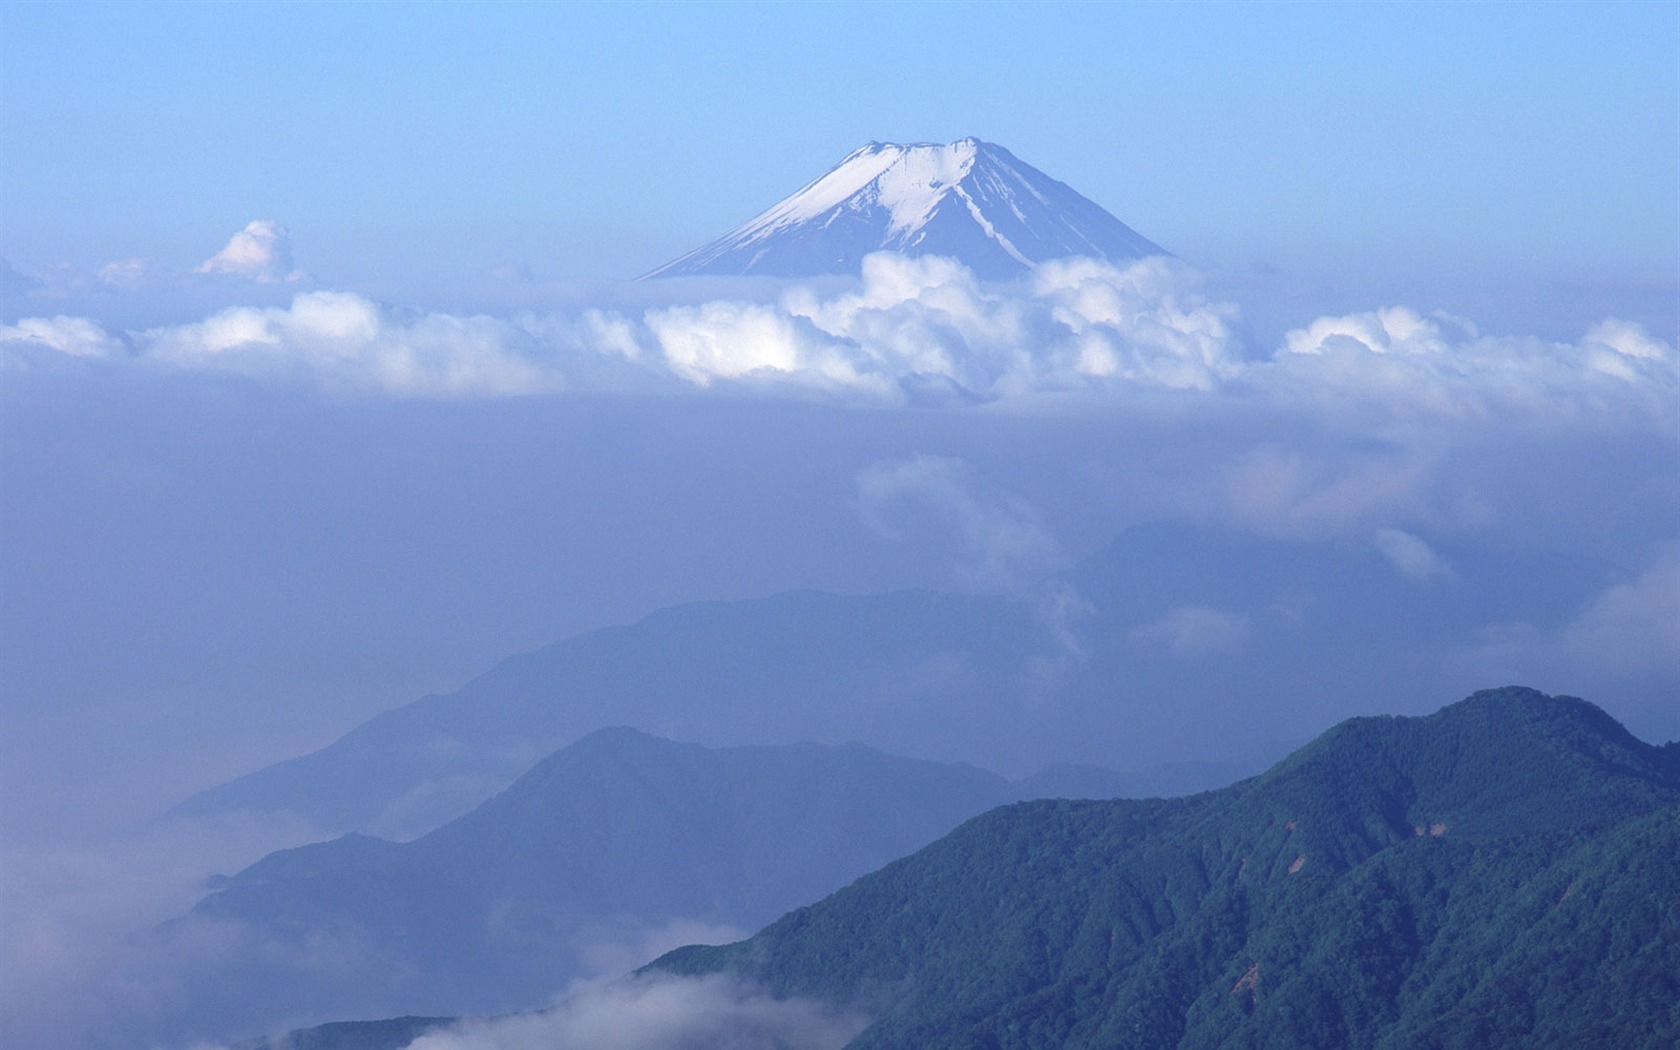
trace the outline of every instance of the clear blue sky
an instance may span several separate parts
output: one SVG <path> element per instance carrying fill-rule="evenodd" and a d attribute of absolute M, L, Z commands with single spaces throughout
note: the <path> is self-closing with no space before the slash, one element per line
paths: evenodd
<path fill-rule="evenodd" d="M 142 256 L 190 268 L 252 218 L 274 218 L 291 227 L 298 262 L 328 286 L 384 290 L 453 280 L 510 262 L 543 277 L 630 277 L 739 223 L 868 140 L 946 140 L 971 134 L 1002 143 L 1180 254 L 1213 267 L 1369 268 L 1376 277 L 1455 268 L 1645 281 L 1680 269 L 1680 5 L 1670 4 L 277 4 L 11 3 L 1 7 L 4 71 L 0 253 L 21 271 Z"/>

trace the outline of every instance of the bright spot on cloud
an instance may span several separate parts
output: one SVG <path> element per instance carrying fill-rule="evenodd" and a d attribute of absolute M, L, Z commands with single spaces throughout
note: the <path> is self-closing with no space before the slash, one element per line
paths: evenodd
<path fill-rule="evenodd" d="M 861 1031 L 867 1019 L 808 1000 L 775 998 L 764 991 L 719 975 L 697 978 L 633 978 L 580 992 L 547 1011 L 486 1021 L 472 1021 L 427 1034 L 411 1043 L 408 1050 L 687 1050 L 698 1047 L 737 1050 L 752 1048 L 798 1048 L 802 1050 L 838 1050 Z"/>
<path fill-rule="evenodd" d="M 13 344 L 45 348 L 72 357 L 98 358 L 113 356 L 125 350 L 125 344 L 92 319 L 59 315 L 51 318 L 37 317 L 22 318 L 16 325 L 0 327 L 0 345 Z"/>
<path fill-rule="evenodd" d="M 234 234 L 222 249 L 195 268 L 194 273 L 235 277 L 263 283 L 306 280 L 308 275 L 293 269 L 289 231 L 275 220 L 259 219 L 248 223 L 245 228 Z"/>
<path fill-rule="evenodd" d="M 1415 579 L 1423 579 L 1451 574 L 1449 567 L 1423 539 L 1399 529 L 1386 528 L 1376 531 L 1373 541 L 1379 552 L 1391 562 L 1403 575 Z"/>

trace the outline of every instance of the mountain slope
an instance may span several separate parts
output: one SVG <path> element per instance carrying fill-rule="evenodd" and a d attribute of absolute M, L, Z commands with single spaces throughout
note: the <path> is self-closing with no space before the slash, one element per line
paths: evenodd
<path fill-rule="evenodd" d="M 979 769 L 892 757 L 859 745 L 704 748 L 618 728 L 598 731 L 547 758 L 478 809 L 408 844 L 355 835 L 269 855 L 223 883 L 166 935 L 182 943 L 216 929 L 227 945 L 214 969 L 194 982 L 203 1015 L 217 1015 L 221 1028 L 191 1033 L 197 1038 L 255 1029 L 302 1017 L 491 1012 L 538 1007 L 576 978 L 626 970 L 667 946 L 714 930 L 737 936 L 934 840 L 976 813 L 1021 796 L 1007 780 Z M 346 982 L 345 965 L 366 976 Z"/>
<path fill-rule="evenodd" d="M 1040 802 L 1006 807 L 975 819 L 934 845 L 731 947 L 680 949 L 651 967 L 669 973 L 729 972 L 766 983 L 779 994 L 808 996 L 864 1009 L 877 1019 L 852 1045 L 866 1047 L 1549 1046 L 1671 1046 L 1680 1031 L 1680 747 L 1643 745 L 1586 702 L 1509 688 L 1480 694 L 1424 719 L 1358 719 L 1338 727 L 1261 777 L 1194 799 L 1096 803 Z"/>
<path fill-rule="evenodd" d="M 849 155 L 827 173 L 732 232 L 645 275 L 649 278 L 700 275 L 756 275 L 795 277 L 857 272 L 863 257 L 874 250 L 955 257 L 981 277 L 1003 279 L 1018 275 L 1036 262 L 1072 256 L 1091 256 L 1117 262 L 1166 253 L 1087 198 L 1021 161 L 1000 146 L 969 138 L 948 144 L 869 143 Z"/>

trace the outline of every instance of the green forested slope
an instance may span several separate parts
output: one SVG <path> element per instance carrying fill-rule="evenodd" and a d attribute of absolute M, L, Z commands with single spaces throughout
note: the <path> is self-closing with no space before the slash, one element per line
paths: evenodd
<path fill-rule="evenodd" d="M 732 971 L 793 994 L 861 1007 L 877 1019 L 853 1044 L 859 1048 L 1600 1046 L 1680 1046 L 1680 763 L 1676 749 L 1643 745 L 1591 704 L 1519 688 L 1484 692 L 1429 717 L 1357 719 L 1337 727 L 1263 776 L 1221 791 L 1181 800 L 1022 803 L 978 817 L 939 842 L 734 946 L 682 949 L 654 965 L 672 973 Z"/>

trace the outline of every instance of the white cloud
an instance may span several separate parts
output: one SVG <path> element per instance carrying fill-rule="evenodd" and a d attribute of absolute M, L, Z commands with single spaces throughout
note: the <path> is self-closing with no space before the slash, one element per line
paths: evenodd
<path fill-rule="evenodd" d="M 988 590 L 1017 590 L 1033 585 L 1064 562 L 1058 543 L 1035 509 L 1017 496 L 988 487 L 966 462 L 956 458 L 922 454 L 877 463 L 860 472 L 855 479 L 858 512 L 866 525 L 883 536 L 897 538 L 901 524 L 916 511 L 929 512 L 953 533 L 959 574 L 968 585 Z"/>
<path fill-rule="evenodd" d="M 0 971 L 0 1012 L 8 1035 L 21 1046 L 140 1045 L 147 1041 L 139 1034 L 169 1012 L 179 995 L 189 948 L 166 955 L 135 933 L 180 914 L 202 895 L 207 876 L 241 868 L 269 852 L 320 839 L 321 833 L 298 818 L 239 815 L 215 820 L 160 820 L 116 838 L 87 844 L 0 842 L 0 860 L 5 870 L 5 892 L 0 895 Z"/>
<path fill-rule="evenodd" d="M 1128 643 L 1135 647 L 1166 652 L 1177 658 L 1190 659 L 1208 655 L 1234 652 L 1241 649 L 1247 639 L 1249 620 L 1246 615 L 1200 606 L 1182 606 L 1172 610 L 1155 622 L 1133 630 L 1128 635 Z"/>
<path fill-rule="evenodd" d="M 251 222 L 233 236 L 221 250 L 195 268 L 194 273 L 235 277 L 263 283 L 306 280 L 308 275 L 293 269 L 289 231 L 275 220 L 259 219 Z"/>
<path fill-rule="evenodd" d="M 1403 575 L 1416 579 L 1425 579 L 1435 576 L 1451 575 L 1449 567 L 1425 541 L 1414 535 L 1398 529 L 1387 528 L 1378 530 L 1372 540 L 1376 547 Z"/>
<path fill-rule="evenodd" d="M 1632 413 L 1637 417 L 1672 420 L 1680 403 L 1680 354 L 1635 324 L 1612 319 L 1599 324 L 1578 344 L 1559 344 L 1526 337 L 1481 337 L 1469 323 L 1441 315 L 1425 317 L 1403 306 L 1368 313 L 1321 318 L 1289 333 L 1274 360 L 1251 367 L 1244 378 L 1275 401 L 1307 404 L 1385 418 L 1479 418 L 1520 416 L 1549 422 L 1593 416 L 1612 419 Z"/>
<path fill-rule="evenodd" d="M 1680 556 L 1671 550 L 1660 555 L 1634 578 L 1604 588 L 1574 618 L 1558 626 L 1519 622 L 1491 625 L 1461 657 L 1467 667 L 1487 680 L 1579 679 L 1585 669 L 1620 678 L 1654 675 L 1671 680 L 1680 678 Z"/>
<path fill-rule="evenodd" d="M 1046 263 L 1012 284 L 987 284 L 952 259 L 869 256 L 851 286 L 789 284 L 768 303 L 734 299 L 504 318 L 393 310 L 351 293 L 320 291 L 297 295 L 290 308 L 235 306 L 197 322 L 125 334 L 144 355 L 187 368 L 226 368 L 396 396 L 494 397 L 567 389 L 758 392 L 848 403 L 965 405 L 977 402 L 1107 404 L 1241 405 L 1303 413 L 1369 428 L 1395 422 L 1513 420 L 1544 424 L 1589 418 L 1614 426 L 1671 425 L 1680 411 L 1680 354 L 1633 323 L 1606 319 L 1576 344 L 1480 335 L 1466 322 L 1398 307 L 1313 320 L 1288 334 L 1270 360 L 1245 361 L 1234 328 L 1236 308 L 1203 299 L 1195 272 L 1172 260 L 1150 259 L 1122 268 L 1083 258 Z M 283 227 L 260 220 L 199 269 L 270 281 L 291 277 Z M 8 330 L 12 339 L 73 353 L 114 345 L 96 337 L 97 321 L 59 317 L 29 319 Z M 131 262 L 108 273 L 109 280 L 139 279 Z"/>
<path fill-rule="evenodd" d="M 513 1016 L 495 1020 L 468 1022 L 425 1035 L 410 1044 L 409 1050 L 687 1050 L 698 1046 L 723 1050 L 838 1050 L 863 1029 L 867 1019 L 805 999 L 778 999 L 764 991 L 722 976 L 695 978 L 634 978 L 582 991 L 542 1013 Z"/>
<path fill-rule="evenodd" d="M 131 258 L 111 262 L 102 267 L 97 274 L 99 280 L 105 285 L 122 290 L 133 290 L 142 286 L 150 277 L 154 267 L 150 260 L 140 258 Z"/>
<path fill-rule="evenodd" d="M 16 325 L 0 327 L 0 348 L 11 346 L 28 346 L 48 349 L 67 356 L 95 358 L 110 357 L 124 352 L 126 348 L 122 340 L 109 332 L 96 322 L 86 318 L 62 316 L 51 317 L 31 317 L 20 319 Z"/>
<path fill-rule="evenodd" d="M 298 295 L 289 308 L 233 307 L 194 324 L 151 330 L 137 336 L 146 356 L 187 368 L 220 368 L 258 375 L 312 378 L 335 389 L 375 391 L 398 396 L 455 397 L 509 396 L 558 390 L 567 387 L 562 360 L 516 324 L 492 318 L 400 312 L 349 293 L 319 291 Z"/>
<path fill-rule="evenodd" d="M 1658 559 L 1635 579 L 1609 587 L 1598 595 L 1579 617 L 1561 632 L 1560 645 L 1573 656 L 1626 672 L 1659 671 L 1680 675 L 1680 556 L 1670 553 Z"/>
<path fill-rule="evenodd" d="M 680 376 L 703 388 L 715 380 L 794 381 L 797 385 L 845 392 L 860 392 L 891 399 L 893 392 L 891 380 L 878 374 L 864 357 L 820 331 L 805 319 L 771 307 L 747 303 L 716 301 L 694 306 L 676 306 L 647 312 L 645 323 L 669 367 Z"/>
<path fill-rule="evenodd" d="M 1431 442 L 1415 441 L 1399 447 L 1367 448 L 1318 448 L 1309 443 L 1267 443 L 1239 457 L 1226 470 L 1221 507 L 1235 520 L 1262 535 L 1295 537 L 1334 534 L 1414 512 L 1430 501 L 1442 455 Z"/>

